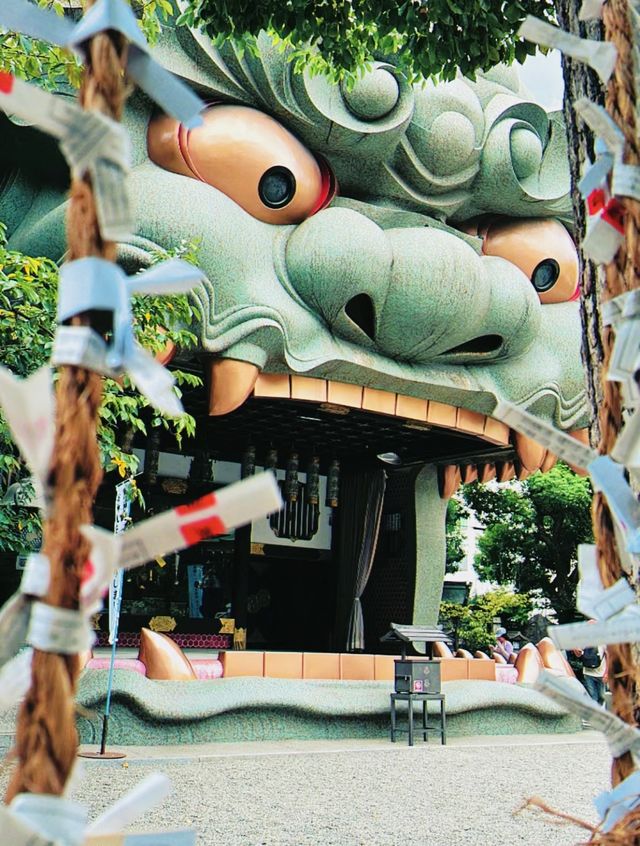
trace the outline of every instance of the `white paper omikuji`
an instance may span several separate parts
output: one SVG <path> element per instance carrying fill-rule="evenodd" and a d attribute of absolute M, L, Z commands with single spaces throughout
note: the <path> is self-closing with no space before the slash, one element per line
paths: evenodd
<path fill-rule="evenodd" d="M 84 57 L 85 43 L 93 36 L 102 31 L 113 30 L 120 32 L 129 42 L 127 72 L 143 91 L 164 110 L 190 129 L 200 125 L 201 121 L 199 114 L 205 105 L 188 86 L 156 62 L 148 52 L 148 46 L 131 8 L 122 0 L 99 0 L 86 12 L 78 23 L 59 17 L 55 13 L 42 9 L 25 0 L 1 0 L 0 5 L 0 26 L 70 49 Z"/>
<path fill-rule="evenodd" d="M 118 800 L 90 825 L 87 831 L 88 835 L 101 835 L 118 833 L 133 823 L 137 819 L 144 816 L 156 806 L 162 804 L 172 791 L 171 780 L 163 773 L 158 772 L 151 774 L 130 791 Z"/>
<path fill-rule="evenodd" d="M 28 829 L 44 838 L 48 846 L 82 846 L 87 825 L 87 810 L 82 804 L 57 796 L 28 793 L 21 793 L 14 798 L 6 809 L 13 819 L 21 822 Z M 31 840 L 24 840 L 24 846 L 31 846 Z"/>
<path fill-rule="evenodd" d="M 73 610 L 49 605 L 42 602 L 33 602 L 30 609 L 29 624 L 25 639 L 32 646 L 41 651 L 67 655 L 74 655 L 91 648 L 95 640 L 95 635 L 91 628 L 87 614 L 82 610 Z"/>
<path fill-rule="evenodd" d="M 587 198 L 591 192 L 602 185 L 613 168 L 614 160 L 613 154 L 607 151 L 598 155 L 595 162 L 587 167 L 586 171 L 578 184 L 578 188 L 583 198 Z"/>
<path fill-rule="evenodd" d="M 617 58 L 617 50 L 612 43 L 579 38 L 533 16 L 527 15 L 518 32 L 519 36 L 539 45 L 559 49 L 562 53 L 587 64 L 597 73 L 603 83 L 607 82 L 613 72 Z"/>
<path fill-rule="evenodd" d="M 578 564 L 580 576 L 577 588 L 576 606 L 581 613 L 596 620 L 604 620 L 616 614 L 636 599 L 634 591 L 624 578 L 619 579 L 615 584 L 605 590 L 603 586 L 598 564 L 596 546 L 591 544 L 580 544 L 578 548 Z"/>
<path fill-rule="evenodd" d="M 625 422 L 623 427 L 610 454 L 615 461 L 632 469 L 640 469 L 640 413 L 637 409 Z"/>
<path fill-rule="evenodd" d="M 582 246 L 583 251 L 590 259 L 598 264 L 606 265 L 612 262 L 625 240 L 624 235 L 600 215 L 596 215 L 590 220 Z"/>
<path fill-rule="evenodd" d="M 183 407 L 174 390 L 175 380 L 170 371 L 154 359 L 152 355 L 135 343 L 129 347 L 123 366 L 111 367 L 109 363 L 112 350 L 106 342 L 90 327 L 74 326 L 59 326 L 56 331 L 51 358 L 52 366 L 70 365 L 79 366 L 116 380 L 125 373 L 129 375 L 137 390 L 147 398 L 152 406 L 166 416 L 176 417 L 184 413 Z"/>
<path fill-rule="evenodd" d="M 175 379 L 152 355 L 137 344 L 134 337 L 131 298 L 132 294 L 159 295 L 187 293 L 201 281 L 203 273 L 190 263 L 177 259 L 165 261 L 138 275 L 128 277 L 117 264 L 95 257 L 88 257 L 65 264 L 61 269 L 58 302 L 58 320 L 61 324 L 82 312 L 98 309 L 112 313 L 113 337 L 108 344 L 88 327 L 58 326 L 51 361 L 56 366 L 65 364 L 81 366 L 115 378 L 127 373 L 136 386 L 159 411 L 170 416 L 177 416 L 183 413 L 183 408 L 174 390 Z"/>
<path fill-rule="evenodd" d="M 511 403 L 501 401 L 497 403 L 492 413 L 493 417 L 505 423 L 518 432 L 531 438 L 568 463 L 585 469 L 598 455 L 595 451 L 570 436 Z"/>
<path fill-rule="evenodd" d="M 21 379 L 15 376 L 6 368 L 0 366 L 0 403 L 15 442 L 38 483 L 44 490 L 53 448 L 55 429 L 55 402 L 52 383 L 52 375 L 49 367 L 43 367 L 26 379 Z"/>
<path fill-rule="evenodd" d="M 128 239 L 134 230 L 133 214 L 129 198 L 126 178 L 129 171 L 131 156 L 129 135 L 122 126 L 99 113 L 79 109 L 70 122 L 66 132 L 60 143 L 60 147 L 73 173 L 81 177 L 86 170 L 90 174 L 96 202 L 96 210 L 101 233 L 105 239 L 116 241 Z"/>
<path fill-rule="evenodd" d="M 594 598 L 592 607 L 593 611 L 593 618 L 601 621 L 605 621 L 617 614 L 628 606 L 632 606 L 636 599 L 635 593 L 625 578 L 622 577 L 599 595 Z"/>
<path fill-rule="evenodd" d="M 0 714 L 4 713 L 17 704 L 29 689 L 31 682 L 32 649 L 25 649 L 5 664 L 0 671 Z"/>
<path fill-rule="evenodd" d="M 30 619 L 32 602 L 22 594 L 18 593 L 11 596 L 0 610 L 0 668 L 4 666 L 17 655 L 21 647 L 26 642 Z"/>
<path fill-rule="evenodd" d="M 629 197 L 640 201 L 640 168 L 636 165 L 631 165 L 617 162 L 614 167 L 612 181 L 612 195 L 619 197 Z"/>
<path fill-rule="evenodd" d="M 25 0 L 2 0 L 0 14 L 0 24 L 8 30 L 19 32 L 38 39 L 61 45 L 65 42 L 69 35 L 71 23 L 51 10 L 37 9 L 30 3 Z"/>
<path fill-rule="evenodd" d="M 640 642 L 640 608 L 634 604 L 629 606 L 608 619 L 591 623 L 585 622 L 549 627 L 548 633 L 556 646 L 562 650 L 569 650 L 626 643 L 633 643 Z"/>
<path fill-rule="evenodd" d="M 534 685 L 535 688 L 584 720 L 589 722 L 594 729 L 603 733 L 614 758 L 640 746 L 640 731 L 604 709 L 591 699 L 582 686 L 577 680 L 560 677 L 552 674 L 546 670 L 541 672 Z"/>
<path fill-rule="evenodd" d="M 625 143 L 624 133 L 605 109 L 587 98 L 583 97 L 577 99 L 573 105 L 574 109 L 599 139 L 601 139 L 612 154 L 617 157 L 621 155 L 624 149 Z M 603 42 L 593 42 L 599 44 Z"/>
<path fill-rule="evenodd" d="M 103 237 L 110 240 L 122 240 L 130 237 L 133 230 L 133 219 L 127 192 L 125 178 L 129 168 L 130 150 L 128 135 L 122 126 L 102 114 L 85 111 L 71 98 L 46 92 L 7 73 L 0 71 L 0 109 L 10 114 L 14 114 L 54 136 L 60 141 L 60 147 L 74 175 L 82 177 L 86 171 L 91 175 L 95 195 L 99 226 Z"/>
<path fill-rule="evenodd" d="M 629 378 L 620 383 L 625 407 L 629 409 L 636 409 L 640 408 L 640 387 L 634 378 Z"/>
<path fill-rule="evenodd" d="M 15 846 L 58 846 L 49 837 L 38 834 L 27 824 L 23 821 L 15 816 L 5 807 L 0 807 L 0 830 L 5 843 Z M 67 846 L 67 841 L 56 841 L 63 846 Z"/>
<path fill-rule="evenodd" d="M 164 800 L 172 787 L 167 776 L 161 773 L 155 773 L 146 778 L 102 814 L 93 824 L 89 825 L 87 810 L 84 806 L 65 797 L 23 793 L 16 796 L 8 806 L 0 807 L 0 835 L 3 846 L 81 846 L 99 843 L 102 837 L 118 833 Z M 173 832 L 162 832 L 151 834 L 122 835 L 121 843 L 126 846 L 196 846 L 195 831 L 182 830 Z"/>
<path fill-rule="evenodd" d="M 598 565 L 597 550 L 595 544 L 579 544 L 578 549 L 578 559 L 579 579 L 576 592 L 576 608 L 587 617 L 593 617 L 593 599 L 604 591 Z"/>
<path fill-rule="evenodd" d="M 635 366 L 640 354 L 640 316 L 629 319 L 625 317 L 617 321 L 615 341 L 607 374 L 607 379 L 611 381 L 624 381 L 635 374 Z"/>
<path fill-rule="evenodd" d="M 50 574 L 48 557 L 40 554 L 31 554 L 28 559 L 19 590 L 6 601 L 0 610 L 0 668 L 6 665 L 17 655 L 20 649 L 27 639 L 33 602 L 33 597 L 43 598 L 48 590 Z"/>
<path fill-rule="evenodd" d="M 608 455 L 601 455 L 590 464 L 588 468 L 594 489 L 603 493 L 606 498 L 610 511 L 625 535 L 627 542 L 627 549 L 634 554 L 640 553 L 640 505 L 629 485 L 625 477 L 625 468 L 618 464 Z"/>
<path fill-rule="evenodd" d="M 606 832 L 610 831 L 618 821 L 630 811 L 636 808 L 640 803 L 640 771 L 636 770 L 612 790 L 600 793 L 593 801 L 602 821 L 602 830 Z"/>
<path fill-rule="evenodd" d="M 624 298 L 627 294 L 623 294 L 602 303 L 601 312 L 601 317 L 603 326 L 610 326 L 617 327 L 618 323 L 623 319 L 624 311 Z"/>

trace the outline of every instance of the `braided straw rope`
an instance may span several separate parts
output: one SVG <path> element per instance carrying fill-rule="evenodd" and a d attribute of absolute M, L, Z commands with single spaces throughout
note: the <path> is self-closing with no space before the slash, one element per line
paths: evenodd
<path fill-rule="evenodd" d="M 51 584 L 45 602 L 64 608 L 78 608 L 80 580 L 89 550 L 88 544 L 79 531 L 80 525 L 92 522 L 92 506 L 102 475 L 96 433 L 102 390 L 102 377 L 81 368 L 66 366 L 59 371 L 55 444 L 49 478 L 53 492 L 51 515 L 45 527 L 44 550 L 51 562 Z M 76 730 L 74 697 L 78 670 L 77 656 L 66 656 L 34 650 L 31 687 L 20 709 L 17 726 L 15 750 L 18 762 L 6 794 L 7 803 L 18 793 L 27 792 L 61 795 L 76 759 L 78 739 Z M 99 111 L 115 119 L 120 119 L 125 99 L 123 66 L 127 53 L 123 37 L 113 33 L 94 36 L 90 43 L 80 101 L 85 108 Z M 73 179 L 67 223 L 69 261 L 90 255 L 115 260 L 116 244 L 102 241 L 98 227 L 91 182 L 86 177 Z M 90 325 L 90 314 L 74 318 L 77 324 Z"/>
<path fill-rule="evenodd" d="M 609 0 L 602 9 L 606 36 L 618 49 L 618 58 L 615 71 L 607 90 L 606 108 L 626 136 L 625 162 L 638 165 L 640 159 L 636 134 L 635 93 L 633 74 L 634 49 L 632 31 L 628 13 L 627 0 Z M 606 279 L 602 299 L 605 300 L 637 287 L 636 270 L 639 254 L 640 211 L 637 202 L 626 200 L 625 243 L 606 271 Z M 611 645 L 607 651 L 609 683 L 611 689 L 613 710 L 624 720 L 635 725 L 635 703 L 640 676 L 630 644 Z M 604 497 L 599 493 L 594 497 L 593 522 L 603 584 L 608 587 L 623 575 L 615 540 L 612 518 Z M 603 402 L 600 408 L 601 439 L 599 447 L 601 453 L 610 453 L 622 427 L 622 404 L 619 384 L 603 380 Z M 631 753 L 627 753 L 613 760 L 611 778 L 614 786 L 631 774 L 635 768 Z M 610 328 L 603 332 L 604 359 L 602 373 L 606 375 L 613 346 L 614 334 Z M 609 842 L 600 839 L 593 842 Z"/>

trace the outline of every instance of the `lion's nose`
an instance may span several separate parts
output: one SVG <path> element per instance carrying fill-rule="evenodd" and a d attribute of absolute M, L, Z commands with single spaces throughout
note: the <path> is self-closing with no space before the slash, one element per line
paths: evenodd
<path fill-rule="evenodd" d="M 540 318 L 540 303 L 528 279 L 516 266 L 501 258 L 479 256 L 466 242 L 450 233 L 433 228 L 417 227 L 383 230 L 363 214 L 344 208 L 329 208 L 301 224 L 289 237 L 286 254 L 288 277 L 305 302 L 324 317 L 333 334 L 392 358 L 418 364 L 437 361 L 468 363 L 488 361 L 524 352 L 534 341 Z"/>

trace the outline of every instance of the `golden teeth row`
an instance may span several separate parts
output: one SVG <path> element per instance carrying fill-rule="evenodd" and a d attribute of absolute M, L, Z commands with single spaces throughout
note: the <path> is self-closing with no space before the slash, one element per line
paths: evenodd
<path fill-rule="evenodd" d="M 536 442 L 510 429 L 503 423 L 485 415 L 436 401 L 420 399 L 378 389 L 330 380 L 286 374 L 264 374 L 254 365 L 229 359 L 215 359 L 211 366 L 210 414 L 220 416 L 236 409 L 251 395 L 257 398 L 301 400 L 316 404 L 325 411 L 347 415 L 352 408 L 402 418 L 408 427 L 427 429 L 433 427 L 456 431 L 482 439 L 493 445 L 514 447 L 516 460 L 479 464 L 452 464 L 439 467 L 440 495 L 449 499 L 461 484 L 479 480 L 484 483 L 494 478 L 501 482 L 516 478 L 523 479 L 538 470 L 545 472 L 552 469 L 558 458 Z M 588 433 L 586 428 L 569 433 L 583 443 L 588 443 Z"/>
<path fill-rule="evenodd" d="M 504 424 L 485 415 L 439 402 L 421 399 L 378 389 L 329 380 L 283 374 L 259 374 L 254 387 L 253 396 L 263 398 L 276 398 L 311 401 L 319 404 L 354 409 L 403 418 L 410 423 L 415 422 L 462 432 L 482 438 L 492 444 L 509 446 L 509 427 Z"/>

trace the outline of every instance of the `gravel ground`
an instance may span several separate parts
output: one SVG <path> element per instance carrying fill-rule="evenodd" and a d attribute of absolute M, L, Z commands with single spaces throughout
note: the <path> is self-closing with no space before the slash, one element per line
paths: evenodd
<path fill-rule="evenodd" d="M 186 762 L 126 763 L 85 762 L 86 775 L 74 797 L 87 804 L 92 818 L 151 771 L 163 770 L 171 777 L 176 789 L 164 806 L 150 813 L 143 824 L 146 831 L 195 826 L 198 832 L 198 846 L 387 846 L 512 846 L 516 844 L 567 846 L 586 840 L 583 830 L 553 823 L 537 812 L 512 813 L 526 798 L 536 794 L 557 808 L 595 822 L 592 797 L 607 787 L 610 759 L 605 744 L 597 736 L 579 743 L 537 744 L 535 739 L 514 745 L 501 745 L 399 746 L 357 750 L 226 756 Z M 0 782 L 6 781 L 6 771 L 0 775 Z"/>

